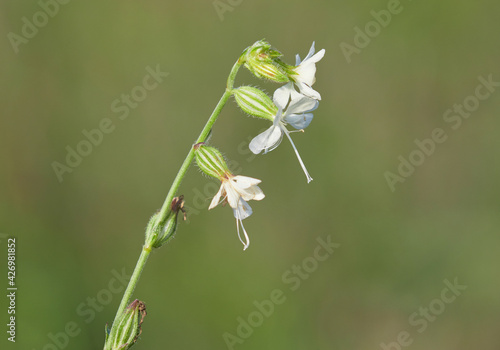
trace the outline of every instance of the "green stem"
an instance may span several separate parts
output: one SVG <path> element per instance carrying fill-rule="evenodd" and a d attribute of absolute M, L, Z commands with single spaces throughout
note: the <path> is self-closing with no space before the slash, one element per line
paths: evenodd
<path fill-rule="evenodd" d="M 228 78 L 225 92 L 219 101 L 195 143 L 204 142 L 209 134 L 221 111 L 232 93 L 234 81 L 236 75 L 243 62 L 237 61 L 234 65 Z M 194 148 L 191 146 L 190 150 L 173 182 L 161 209 L 158 218 L 159 223 L 163 222 L 167 217 L 170 210 L 170 205 L 194 157 Z"/>
<path fill-rule="evenodd" d="M 151 248 L 143 246 L 140 256 L 136 264 L 136 266 L 128 284 L 123 296 L 117 312 L 115 318 L 115 322 L 122 313 L 129 302 L 132 294 L 139 280 L 141 274 L 148 259 L 149 255 L 151 252 Z"/>
<path fill-rule="evenodd" d="M 196 141 L 196 143 L 205 142 L 212 128 L 224 106 L 232 94 L 234 82 L 237 73 L 243 62 L 240 58 L 233 66 L 227 81 L 226 89 Z M 138 282 L 152 249 L 146 241 L 140 256 L 137 262 L 133 273 L 120 303 L 113 326 L 128 304 Z M 160 211 L 158 215 L 157 223 L 163 223 L 166 219 L 171 209 L 171 203 L 194 157 L 194 148 L 191 146 L 190 150 L 174 180 Z"/>

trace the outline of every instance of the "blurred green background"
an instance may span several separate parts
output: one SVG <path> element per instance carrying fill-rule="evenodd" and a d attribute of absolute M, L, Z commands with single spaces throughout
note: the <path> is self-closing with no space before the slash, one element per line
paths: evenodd
<path fill-rule="evenodd" d="M 316 89 L 323 98 L 306 133 L 292 135 L 314 181 L 308 185 L 288 141 L 266 156 L 253 157 L 246 145 L 268 122 L 246 117 L 231 101 L 214 127 L 212 141 L 246 175 L 261 178 L 266 200 L 251 203 L 255 214 L 244 222 L 252 243 L 243 253 L 230 208 L 206 209 L 218 185 L 193 167 L 180 188 L 190 209 L 187 223 L 180 223 L 176 239 L 152 254 L 134 295 L 147 303 L 148 313 L 137 349 L 228 349 L 222 334 L 238 335 L 239 316 L 246 321 L 257 309 L 254 303 L 270 298 L 272 290 L 282 290 L 286 299 L 234 349 L 383 349 L 382 342 L 390 349 L 500 349 L 499 255 L 499 123 L 500 91 L 493 90 L 459 125 L 442 118 L 447 110 L 466 101 L 473 104 L 479 76 L 500 82 L 498 33 L 500 2 L 402 1 L 386 27 L 370 24 L 376 14 L 395 4 L 387 1 L 206 1 L 169 2 L 149 1 L 73 1 L 43 10 L 39 2 L 2 1 L 0 14 L 1 42 L 1 193 L 2 279 L 6 291 L 6 236 L 17 238 L 17 342 L 8 342 L 4 326 L 1 343 L 4 349 L 102 349 L 105 324 L 111 322 L 122 294 L 115 274 L 130 274 L 139 254 L 148 217 L 159 208 L 182 161 L 223 92 L 230 68 L 244 48 L 263 37 L 284 54 L 284 60 L 294 64 L 296 52 L 304 57 L 313 41 L 327 53 L 318 65 Z M 68 146 L 73 148 L 107 117 L 115 127 L 60 183 L 52 167 L 53 161 L 64 163 Z M 384 173 L 398 173 L 399 155 L 406 159 L 417 149 L 414 139 L 429 139 L 436 128 L 442 128 L 448 137 L 402 182 L 396 183 L 392 192 Z M 112 103 L 142 84 L 148 66 L 169 74 L 121 120 Z M 340 244 L 330 257 L 311 268 L 318 237 Z M 340 44 L 355 45 L 356 26 L 364 32 L 366 24 L 373 35 L 347 59 Z M 295 291 L 283 278 L 305 261 L 310 271 Z M 278 85 L 258 80 L 242 69 L 235 83 L 259 86 L 271 94 Z M 442 303 L 446 280 L 452 282 L 468 286 L 451 303 Z M 21 37 L 25 19 L 43 24 L 31 38 Z M 8 322 L 6 298 L 1 298 L 2 325 Z M 67 326 L 77 335 L 63 335 Z M 53 17 L 38 14 L 52 10 Z"/>

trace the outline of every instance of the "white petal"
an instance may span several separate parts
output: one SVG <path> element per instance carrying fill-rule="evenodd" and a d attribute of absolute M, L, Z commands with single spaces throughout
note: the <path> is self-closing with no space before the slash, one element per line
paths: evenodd
<path fill-rule="evenodd" d="M 285 121 L 296 129 L 301 130 L 299 129 L 304 129 L 309 125 L 313 118 L 313 114 L 311 113 L 307 113 L 303 114 L 292 114 L 285 117 Z"/>
<path fill-rule="evenodd" d="M 232 185 L 229 181 L 224 183 L 226 192 L 227 194 L 227 201 L 231 208 L 235 209 L 239 204 L 240 199 L 241 197 L 239 193 Z"/>
<path fill-rule="evenodd" d="M 305 83 L 311 86 L 315 83 L 315 79 L 316 67 L 315 63 L 311 62 L 304 62 L 296 68 L 295 71 L 298 75 L 294 76 L 295 81 Z"/>
<path fill-rule="evenodd" d="M 288 83 L 274 91 L 273 97 L 273 101 L 277 106 L 282 108 L 283 109 L 286 107 L 290 98 L 291 93 L 295 91 L 293 87 L 293 83 Z"/>
<path fill-rule="evenodd" d="M 255 187 L 252 187 L 253 200 L 257 200 L 259 201 L 265 198 L 265 194 L 263 192 L 258 186 L 253 186 Z"/>
<path fill-rule="evenodd" d="M 290 96 L 291 101 L 292 101 L 296 100 L 300 98 L 305 95 L 298 92 L 294 89 L 291 89 Z"/>
<path fill-rule="evenodd" d="M 210 210 L 211 209 L 218 205 L 220 201 L 220 199 L 222 195 L 223 189 L 224 191 L 224 187 L 221 183 L 221 186 L 217 194 L 214 196 L 208 209 Z"/>
<path fill-rule="evenodd" d="M 320 61 L 324 56 L 326 50 L 322 49 L 312 57 L 308 57 L 299 65 L 295 68 L 295 72 L 299 75 L 295 77 L 295 81 L 299 82 L 303 82 L 311 86 L 314 84 L 315 80 L 316 67 L 316 63 Z"/>
<path fill-rule="evenodd" d="M 249 177 L 243 176 L 235 176 L 232 180 L 234 186 L 236 190 L 240 195 L 242 199 L 246 201 L 251 200 L 260 200 L 265 197 L 261 189 L 256 185 L 262 181 L 260 180 Z"/>
<path fill-rule="evenodd" d="M 295 84 L 299 87 L 300 92 L 306 96 L 310 97 L 317 100 L 321 100 L 321 96 L 318 92 L 313 89 L 308 85 L 303 83 L 299 83 Z"/>
<path fill-rule="evenodd" d="M 265 196 L 262 190 L 257 186 L 253 186 L 248 189 L 244 190 L 239 194 L 241 194 L 241 198 L 246 201 L 253 200 L 260 200 L 264 198 Z"/>
<path fill-rule="evenodd" d="M 253 212 L 251 208 L 247 202 L 241 199 L 238 202 L 237 206 L 233 209 L 233 213 L 235 218 L 241 220 L 243 220 L 250 216 Z"/>
<path fill-rule="evenodd" d="M 239 187 L 245 189 L 258 184 L 261 183 L 261 180 L 250 177 L 238 175 L 239 176 L 234 176 L 231 180 L 238 184 L 236 185 Z"/>
<path fill-rule="evenodd" d="M 294 114 L 301 113 L 310 112 L 314 110 L 318 107 L 319 103 L 317 100 L 296 92 L 292 95 L 292 99 L 287 109 L 285 114 Z"/>
<path fill-rule="evenodd" d="M 316 63 L 318 62 L 324 57 L 325 53 L 325 49 L 321 49 L 321 50 L 317 52 L 314 56 L 309 56 L 303 61 L 304 63 L 307 59 L 307 63 L 311 62 Z M 314 51 L 313 52 L 314 54 Z"/>
<path fill-rule="evenodd" d="M 259 154 L 263 150 L 266 152 L 270 151 L 274 149 L 278 146 L 281 141 L 282 137 L 282 132 L 279 126 L 274 125 L 262 133 L 258 135 L 250 142 L 249 147 L 251 151 L 255 154 Z"/>

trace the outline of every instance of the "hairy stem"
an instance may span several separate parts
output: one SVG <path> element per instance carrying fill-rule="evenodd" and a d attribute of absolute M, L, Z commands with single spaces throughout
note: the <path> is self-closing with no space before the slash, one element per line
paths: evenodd
<path fill-rule="evenodd" d="M 212 128 L 224 106 L 232 94 L 233 86 L 236 75 L 243 62 L 240 58 L 233 66 L 227 81 L 226 89 L 196 141 L 196 143 L 205 142 Z M 152 249 L 153 249 L 146 240 L 139 258 L 137 262 L 133 273 L 123 296 L 116 314 L 114 323 L 123 312 L 129 302 L 141 275 Z M 157 224 L 162 224 L 168 216 L 171 210 L 171 203 L 194 157 L 194 148 L 191 146 L 190 150 L 179 170 L 174 180 L 163 204 L 159 212 L 157 220 Z"/>
<path fill-rule="evenodd" d="M 136 264 L 136 266 L 128 284 L 123 296 L 117 312 L 115 318 L 115 322 L 120 315 L 121 315 L 125 308 L 128 304 L 132 294 L 139 280 L 141 274 L 143 270 L 148 258 L 151 251 L 150 247 L 143 246 L 140 256 Z"/>
<path fill-rule="evenodd" d="M 204 142 L 209 134 L 222 109 L 231 95 L 236 74 L 242 63 L 243 62 L 237 61 L 234 65 L 228 78 L 227 85 L 225 92 L 219 101 L 195 143 Z M 170 209 L 170 205 L 194 157 L 194 148 L 191 146 L 190 150 L 173 182 L 161 209 L 158 220 L 159 223 L 163 222 L 167 216 Z"/>

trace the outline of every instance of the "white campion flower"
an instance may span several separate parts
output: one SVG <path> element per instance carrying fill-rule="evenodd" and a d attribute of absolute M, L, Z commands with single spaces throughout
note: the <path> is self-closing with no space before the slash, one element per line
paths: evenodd
<path fill-rule="evenodd" d="M 300 56 L 296 54 L 296 66 L 291 70 L 295 73 L 288 76 L 294 82 L 287 83 L 286 86 L 288 92 L 294 91 L 293 84 L 295 84 L 301 93 L 306 96 L 313 98 L 317 100 L 321 100 L 321 95 L 311 87 L 315 83 L 316 63 L 322 59 L 325 53 L 325 49 L 321 49 L 319 52 L 315 53 L 315 42 L 313 42 L 308 54 L 301 62 Z"/>
<path fill-rule="evenodd" d="M 239 175 L 235 176 L 230 172 L 222 154 L 216 148 L 207 146 L 203 143 L 194 145 L 195 159 L 200 169 L 208 175 L 221 180 L 221 186 L 217 194 L 214 196 L 208 209 L 210 210 L 222 202 L 227 203 L 233 209 L 233 213 L 236 220 L 238 237 L 244 246 L 244 250 L 248 248 L 249 244 L 249 237 L 243 225 L 242 221 L 252 214 L 252 210 L 246 201 L 253 200 L 262 200 L 265 196 L 262 190 L 257 186 L 262 180 Z M 240 231 L 240 224 L 242 229 L 243 239 Z"/>
<path fill-rule="evenodd" d="M 274 104 L 278 107 L 278 111 L 274 118 L 273 124 L 270 128 L 253 138 L 249 145 L 250 150 L 255 154 L 258 154 L 264 150 L 264 154 L 275 149 L 281 142 L 284 133 L 287 136 L 295 152 L 301 166 L 307 178 L 308 183 L 313 180 L 309 174 L 290 136 L 290 132 L 301 131 L 309 125 L 313 118 L 312 112 L 318 107 L 319 102 L 315 99 L 306 96 L 290 89 L 285 85 L 275 91 L 273 98 Z M 289 131 L 285 126 L 289 124 L 297 130 L 293 131 Z"/>
<path fill-rule="evenodd" d="M 244 246 L 244 251 L 248 248 L 250 241 L 247 233 L 243 225 L 242 219 L 243 220 L 252 214 L 252 210 L 246 201 L 253 200 L 262 200 L 265 196 L 262 190 L 257 186 L 262 180 L 244 176 L 235 176 L 229 173 L 225 177 L 221 178 L 221 186 L 218 192 L 213 198 L 209 207 L 209 210 L 213 208 L 225 200 L 233 210 L 234 217 L 236 218 L 237 232 L 240 240 Z M 242 237 L 239 230 L 240 224 L 243 232 L 244 240 Z"/>

